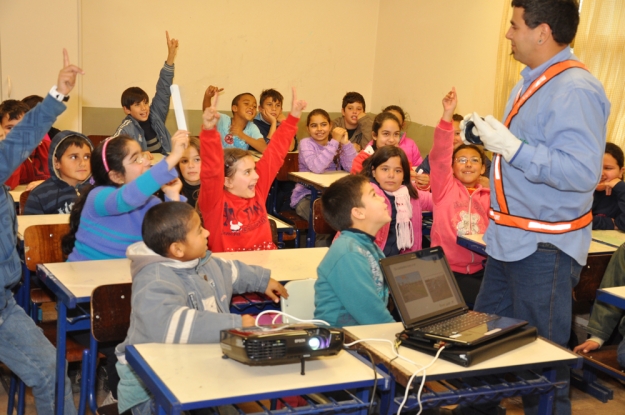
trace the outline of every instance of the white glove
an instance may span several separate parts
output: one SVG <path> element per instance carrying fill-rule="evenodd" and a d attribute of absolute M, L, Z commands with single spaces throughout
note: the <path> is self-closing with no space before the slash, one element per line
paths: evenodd
<path fill-rule="evenodd" d="M 520 148 L 522 141 L 512 134 L 509 129 L 491 115 L 486 116 L 483 121 L 478 114 L 474 112 L 472 119 L 485 148 L 495 153 L 501 154 L 508 163 L 514 156 Z"/>

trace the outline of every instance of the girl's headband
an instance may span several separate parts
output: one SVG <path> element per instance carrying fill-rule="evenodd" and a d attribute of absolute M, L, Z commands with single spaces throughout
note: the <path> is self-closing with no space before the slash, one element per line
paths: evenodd
<path fill-rule="evenodd" d="M 102 159 L 103 163 L 106 173 L 108 173 L 110 169 L 109 170 L 108 164 L 106 158 L 106 149 L 110 140 L 111 140 L 116 137 L 107 137 L 103 145 L 102 152 Z"/>

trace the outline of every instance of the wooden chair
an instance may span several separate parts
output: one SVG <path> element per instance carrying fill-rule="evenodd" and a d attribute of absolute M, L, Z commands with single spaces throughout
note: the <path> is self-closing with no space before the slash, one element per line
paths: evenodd
<path fill-rule="evenodd" d="M 108 135 L 88 135 L 88 137 L 92 143 L 95 149 L 102 141 L 106 140 L 106 138 L 111 137 Z"/>
<path fill-rule="evenodd" d="M 337 232 L 325 221 L 322 211 L 321 199 L 318 199 L 313 202 L 313 229 L 315 233 L 324 234 L 333 234 Z"/>
<path fill-rule="evenodd" d="M 299 171 L 299 153 L 295 152 L 288 152 L 283 164 L 280 169 L 272 186 L 271 194 L 272 196 L 270 213 L 282 220 L 286 221 L 294 227 L 295 231 L 292 235 L 283 235 L 283 240 L 295 240 L 295 247 L 299 247 L 299 237 L 301 230 L 308 230 L 308 221 L 298 216 L 294 210 L 281 211 L 277 212 L 277 187 L 279 181 L 289 181 L 288 173 Z"/>
<path fill-rule="evenodd" d="M 83 374 L 86 378 L 87 394 L 81 392 L 78 414 L 84 414 L 87 397 L 92 414 L 105 415 L 117 415 L 117 403 L 115 403 L 98 408 L 96 400 L 96 373 L 98 358 L 98 342 L 122 342 L 126 337 L 130 323 L 131 305 L 132 283 L 123 283 L 99 286 L 93 290 L 91 298 L 91 326 L 90 347 L 83 352 Z"/>
<path fill-rule="evenodd" d="M 29 189 L 28 191 L 24 191 L 20 196 L 19 205 L 19 210 L 18 214 L 23 214 L 24 212 L 24 208 L 29 195 L 31 191 Z"/>

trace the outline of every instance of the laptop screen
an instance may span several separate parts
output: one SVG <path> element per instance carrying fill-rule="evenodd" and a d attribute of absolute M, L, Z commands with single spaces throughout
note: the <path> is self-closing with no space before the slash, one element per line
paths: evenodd
<path fill-rule="evenodd" d="M 411 327 L 429 319 L 466 307 L 452 272 L 441 248 L 435 247 L 411 253 L 387 258 L 381 260 L 381 267 L 405 326 Z"/>

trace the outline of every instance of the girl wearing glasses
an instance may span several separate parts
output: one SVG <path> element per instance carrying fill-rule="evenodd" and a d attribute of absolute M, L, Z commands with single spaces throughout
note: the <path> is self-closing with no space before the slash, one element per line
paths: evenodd
<path fill-rule="evenodd" d="M 457 244 L 457 235 L 484 234 L 488 225 L 488 211 L 490 204 L 490 189 L 480 185 L 480 177 L 485 171 L 484 160 L 485 156 L 480 148 L 474 145 L 460 145 L 454 150 L 453 146 L 454 132 L 452 117 L 457 104 L 455 87 L 442 100 L 444 110 L 442 118 L 435 130 L 433 147 L 429 155 L 431 167 L 431 188 L 434 205 L 431 239 L 432 246 L 442 246 L 465 300 L 472 307 L 479 290 L 483 274 L 483 257 Z"/>

